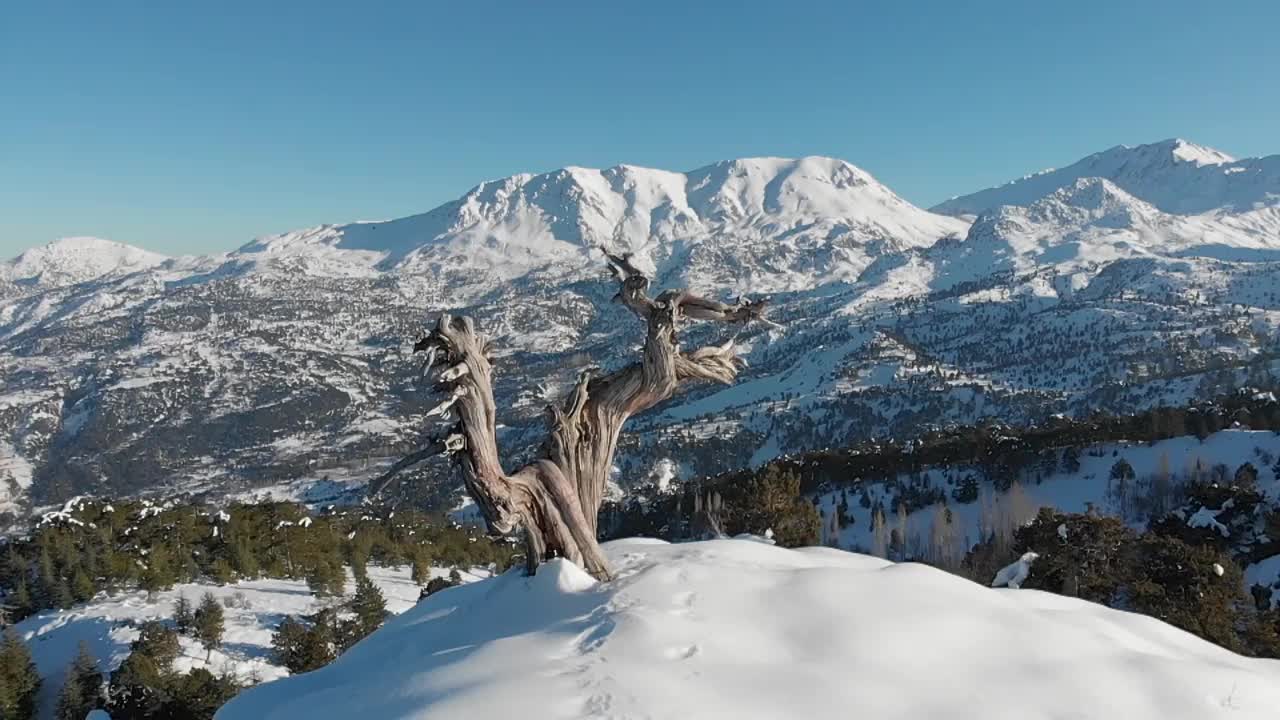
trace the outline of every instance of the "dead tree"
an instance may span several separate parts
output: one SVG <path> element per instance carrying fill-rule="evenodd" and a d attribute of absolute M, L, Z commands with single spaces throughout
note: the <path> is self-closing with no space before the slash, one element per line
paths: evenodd
<path fill-rule="evenodd" d="M 427 353 L 426 371 L 439 364 L 442 368 L 436 388 L 445 398 L 428 415 L 455 415 L 458 421 L 446 435 L 402 460 L 369 487 L 372 494 L 381 490 L 394 474 L 435 454 L 450 454 L 460 464 L 467 491 L 477 503 L 491 532 L 505 534 L 524 529 L 527 571 L 532 575 L 540 562 L 555 557 L 565 557 L 601 580 L 610 578 L 610 570 L 597 542 L 597 519 L 621 429 L 628 418 L 672 396 L 684 382 L 701 380 L 732 384 L 742 364 L 731 341 L 686 352 L 680 348 L 676 330 L 686 319 L 739 323 L 763 319 L 763 301 L 725 304 L 681 290 L 669 290 L 651 299 L 648 294 L 650 280 L 631 263 L 630 256 L 605 255 L 621 288 L 613 300 L 621 302 L 645 323 L 646 331 L 641 360 L 600 378 L 584 371 L 562 404 L 548 407 L 548 435 L 537 460 L 510 474 L 503 469 L 496 440 L 496 411 L 492 387 L 491 346 L 470 318 L 442 315 L 427 336 L 417 342 L 413 351 Z"/>

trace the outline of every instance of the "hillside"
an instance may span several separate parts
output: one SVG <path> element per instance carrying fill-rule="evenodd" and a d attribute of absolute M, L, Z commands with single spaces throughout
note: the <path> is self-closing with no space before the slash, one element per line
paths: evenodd
<path fill-rule="evenodd" d="M 1136 528 L 1145 528 L 1163 513 L 1176 510 L 1190 483 L 1198 481 L 1230 483 L 1239 468 L 1247 464 L 1255 470 L 1254 486 L 1268 508 L 1280 510 L 1280 435 L 1269 431 L 1232 429 L 1204 437 L 1182 436 L 1151 443 L 1129 442 L 1098 443 L 1070 449 L 1056 448 L 1040 453 L 1015 472 L 1016 489 L 992 477 L 991 466 L 978 463 L 924 465 L 886 481 L 868 479 L 850 486 L 818 493 L 816 499 L 824 520 L 823 544 L 868 552 L 877 545 L 874 512 L 882 512 L 886 519 L 884 534 L 897 531 L 908 557 L 951 566 L 992 533 L 1006 532 L 1029 521 L 1042 506 L 1070 513 L 1094 512 L 1120 518 Z M 1239 531 L 1228 538 L 1243 563 L 1246 588 L 1258 585 L 1272 591 L 1272 604 L 1280 607 L 1280 549 L 1267 538 L 1260 518 L 1241 518 Z M 1119 462 L 1127 464 L 1133 474 L 1126 487 L 1111 474 Z M 1206 517 L 1184 512 L 1180 518 L 1184 523 L 1207 522 Z M 909 498 L 916 498 L 908 511 L 898 516 L 896 507 Z M 1209 507 L 1213 519 L 1223 508 Z"/>
<path fill-rule="evenodd" d="M 316 611 L 323 605 L 300 580 L 266 579 L 246 581 L 223 586 L 201 583 L 184 583 L 149 597 L 142 591 L 123 592 L 113 597 L 103 594 L 89 603 L 62 610 L 46 611 L 18 623 L 14 628 L 27 641 L 44 681 L 40 695 L 41 717 L 51 717 L 63 677 L 81 642 L 85 642 L 104 670 L 114 670 L 129 655 L 131 643 L 139 637 L 138 627 L 147 620 L 170 621 L 175 600 L 181 595 L 194 602 L 207 592 L 226 605 L 226 629 L 223 648 L 208 654 L 194 638 L 182 638 L 182 651 L 175 668 L 181 673 L 201 666 L 215 672 L 229 671 L 241 681 L 269 681 L 288 675 L 287 670 L 272 661 L 271 635 L 285 615 L 305 615 Z M 369 576 L 386 596 L 389 612 L 399 613 L 415 605 L 421 588 L 409 578 L 409 568 L 372 568 Z M 436 575 L 447 575 L 447 570 L 436 570 Z"/>
<path fill-rule="evenodd" d="M 736 342 L 749 366 L 734 387 L 697 387 L 630 423 L 620 442 L 618 484 L 629 488 L 662 467 L 680 482 L 793 453 L 876 437 L 908 438 L 932 428 L 996 418 L 1016 424 L 1177 403 L 1273 379 L 1280 301 L 1277 292 L 1280 208 L 1266 199 L 1278 172 L 1261 160 L 1252 175 L 1262 206 L 1244 212 L 1233 203 L 1189 216 L 1142 188 L 1185 194 L 1202 186 L 1176 174 L 1231 164 L 1219 154 L 1183 144 L 1145 151 L 1114 178 L 1072 178 L 1026 204 L 984 212 L 971 223 L 915 208 L 855 165 L 829 158 L 747 158 L 682 173 L 626 166 L 597 170 L 576 167 L 491 181 L 427 213 L 397 220 L 322 226 L 258 239 L 227 255 L 164 260 L 96 244 L 78 256 L 77 271 L 58 274 L 64 252 L 31 252 L 21 261 L 23 277 L 0 297 L 0 515 L 16 518 L 83 493 L 117 496 L 190 493 L 214 498 L 271 496 L 324 504 L 358 497 L 365 481 L 417 446 L 435 427 L 426 415 L 432 401 L 410 349 L 428 319 L 443 311 L 470 314 L 494 340 L 502 453 L 514 463 L 540 443 L 544 411 L 586 366 L 612 369 L 633 360 L 640 327 L 612 298 L 599 246 L 632 251 L 659 288 L 688 285 L 722 299 L 770 296 L 775 327 L 687 328 L 684 343 Z M 458 488 L 443 464 L 428 464 L 391 491 L 394 496 L 443 510 L 455 506 Z"/>
<path fill-rule="evenodd" d="M 600 585 L 571 565 L 555 560 L 530 579 L 515 573 L 439 593 L 406 612 L 320 671 L 247 690 L 218 712 L 219 720 L 378 718 L 537 717 L 757 718 L 838 716 L 853 708 L 879 718 L 1127 718 L 1133 720 L 1269 719 L 1280 704 L 1280 662 L 1245 659 L 1149 618 L 1030 590 L 991 590 L 933 569 L 824 549 L 786 550 L 750 540 L 725 540 L 677 545 L 632 539 L 606 546 L 620 578 Z"/>

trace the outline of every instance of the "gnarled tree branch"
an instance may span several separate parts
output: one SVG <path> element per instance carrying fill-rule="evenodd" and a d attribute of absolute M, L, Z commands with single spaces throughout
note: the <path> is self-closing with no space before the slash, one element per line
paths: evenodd
<path fill-rule="evenodd" d="M 597 515 L 608 481 L 621 429 L 628 418 L 671 397 L 683 382 L 695 380 L 732 384 L 743 364 L 736 356 L 731 342 L 683 353 L 677 338 L 677 328 L 685 319 L 739 323 L 764 320 L 764 302 L 720 303 L 683 290 L 669 290 L 652 299 L 648 294 L 650 281 L 631 261 L 631 256 L 604 253 L 621 288 L 615 297 L 647 324 L 641 360 L 600 378 L 584 372 L 562 405 L 548 407 L 549 433 L 542 450 L 543 457 L 509 475 L 501 468 L 496 439 L 496 410 L 493 396 L 488 342 L 469 318 L 443 315 L 429 334 L 414 345 L 415 352 L 427 351 L 427 372 L 439 362 L 444 365 L 437 388 L 448 394 L 428 415 L 454 413 L 458 418 L 457 429 L 434 452 L 420 451 L 399 462 L 370 487 L 376 492 L 394 473 L 440 450 L 453 452 L 461 465 L 467 490 L 476 501 L 491 531 L 505 533 L 524 528 L 529 573 L 544 559 L 563 556 L 602 580 L 609 578 L 609 569 L 596 541 Z"/>

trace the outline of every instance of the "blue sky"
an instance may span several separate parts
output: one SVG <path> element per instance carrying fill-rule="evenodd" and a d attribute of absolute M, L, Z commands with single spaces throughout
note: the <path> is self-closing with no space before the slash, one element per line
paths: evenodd
<path fill-rule="evenodd" d="M 12 0 L 0 13 L 0 258 L 66 235 L 98 235 L 171 254 L 230 250 L 257 235 L 328 222 L 395 217 L 428 210 L 488 178 L 573 165 L 605 167 L 623 162 L 686 171 L 727 157 L 828 154 L 850 160 L 921 206 L 1110 147 L 1180 136 L 1242 156 L 1280 153 L 1279 3 L 1269 0 L 1226 2 L 811 2 L 292 2 L 74 2 Z"/>

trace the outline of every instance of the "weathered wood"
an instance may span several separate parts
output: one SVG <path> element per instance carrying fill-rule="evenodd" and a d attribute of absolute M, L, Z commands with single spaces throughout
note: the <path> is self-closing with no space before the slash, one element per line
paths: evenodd
<path fill-rule="evenodd" d="M 601 580 L 610 578 L 610 570 L 597 541 L 597 521 L 622 426 L 628 418 L 671 397 L 683 382 L 698 380 L 732 384 L 742 364 L 730 343 L 681 352 L 676 331 L 681 322 L 688 319 L 734 323 L 763 320 L 764 302 L 720 303 L 683 290 L 669 290 L 652 299 L 648 295 L 649 279 L 631 263 L 630 255 L 605 255 L 621 289 L 615 297 L 647 325 L 640 361 L 599 378 L 585 371 L 561 405 L 548 407 L 549 431 L 539 459 L 509 475 L 501 467 L 496 439 L 496 416 L 488 340 L 478 333 L 471 318 L 442 315 L 432 331 L 414 345 L 415 352 L 427 351 L 426 372 L 439 363 L 444 366 L 437 387 L 448 396 L 427 415 L 455 414 L 459 420 L 451 434 L 429 453 L 419 452 L 400 462 L 374 484 L 380 490 L 395 472 L 434 453 L 454 454 L 460 464 L 466 489 L 476 502 L 491 531 L 504 534 L 523 528 L 529 573 L 550 557 L 565 557 Z"/>

